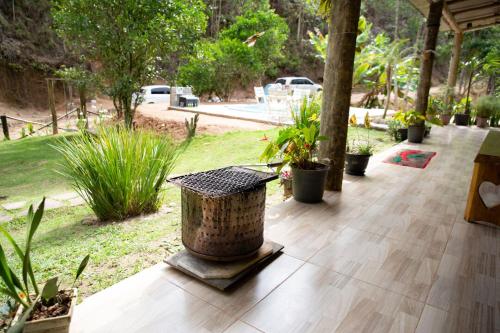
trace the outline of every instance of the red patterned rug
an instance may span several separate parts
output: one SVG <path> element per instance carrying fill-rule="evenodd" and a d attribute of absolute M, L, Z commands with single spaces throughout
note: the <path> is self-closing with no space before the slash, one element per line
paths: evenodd
<path fill-rule="evenodd" d="M 432 152 L 410 149 L 407 149 L 398 151 L 390 156 L 383 161 L 386 163 L 417 168 L 425 168 L 433 157 L 436 155 L 436 152 Z"/>

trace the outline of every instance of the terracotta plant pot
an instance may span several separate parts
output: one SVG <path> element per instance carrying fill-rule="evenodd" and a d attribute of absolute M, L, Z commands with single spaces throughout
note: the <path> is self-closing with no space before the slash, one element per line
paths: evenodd
<path fill-rule="evenodd" d="M 77 289 L 74 287 L 70 308 L 67 314 L 62 316 L 50 318 L 31 321 L 26 322 L 24 328 L 23 333 L 69 333 L 69 330 L 73 312 L 77 302 Z M 24 307 L 20 306 L 12 323 L 13 326 L 19 319 L 22 315 Z"/>
<path fill-rule="evenodd" d="M 477 116 L 479 117 L 476 117 L 476 123 L 477 127 L 483 128 L 488 127 L 488 122 L 489 118 L 485 118 L 481 117 Z"/>
<path fill-rule="evenodd" d="M 444 126 L 449 125 L 449 124 L 451 120 L 452 115 L 450 114 L 441 114 L 440 117 L 441 121 Z"/>
<path fill-rule="evenodd" d="M 345 172 L 350 175 L 360 176 L 364 176 L 371 155 L 361 154 L 346 153 L 346 167 Z"/>
<path fill-rule="evenodd" d="M 408 142 L 415 143 L 421 143 L 423 140 L 425 132 L 425 128 L 423 125 L 417 126 L 419 125 L 415 125 L 413 126 L 409 126 L 408 129 Z"/>
<path fill-rule="evenodd" d="M 322 201 L 326 182 L 326 178 L 329 168 L 326 164 L 315 163 L 316 169 L 311 170 L 300 169 L 292 166 L 292 180 L 293 196 L 296 201 L 307 203 L 317 203 Z"/>
<path fill-rule="evenodd" d="M 455 124 L 458 126 L 467 126 L 469 125 L 470 115 L 466 114 L 455 114 Z"/>

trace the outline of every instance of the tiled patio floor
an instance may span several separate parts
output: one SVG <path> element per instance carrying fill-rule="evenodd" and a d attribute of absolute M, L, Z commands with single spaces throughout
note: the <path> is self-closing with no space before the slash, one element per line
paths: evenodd
<path fill-rule="evenodd" d="M 375 156 L 365 178 L 346 177 L 343 193 L 328 193 L 323 203 L 315 205 L 303 204 L 290 200 L 267 211 L 266 237 L 284 245 L 284 254 L 234 291 L 227 293 L 219 292 L 169 268 L 161 263 L 84 300 L 76 309 L 72 332 L 379 332 L 500 332 L 500 236 L 495 228 L 464 222 L 463 216 L 474 157 L 485 135 L 485 130 L 452 127 L 434 128 L 431 138 L 417 148 L 438 152 L 425 170 L 380 163 L 383 156 Z"/>

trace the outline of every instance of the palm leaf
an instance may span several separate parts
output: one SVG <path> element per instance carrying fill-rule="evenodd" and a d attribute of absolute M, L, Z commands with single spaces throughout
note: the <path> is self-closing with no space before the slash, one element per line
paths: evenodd
<path fill-rule="evenodd" d="M 87 265 L 90 258 L 90 255 L 87 255 L 82 261 L 79 266 L 77 270 L 73 284 L 74 285 L 78 279 L 85 269 Z"/>

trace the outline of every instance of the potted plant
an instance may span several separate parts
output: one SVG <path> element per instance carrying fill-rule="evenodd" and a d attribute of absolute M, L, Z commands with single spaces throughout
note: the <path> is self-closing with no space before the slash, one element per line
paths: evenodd
<path fill-rule="evenodd" d="M 368 165 L 370 157 L 372 156 L 374 149 L 374 145 L 370 143 L 369 130 L 367 134 L 366 139 L 361 139 L 358 128 L 356 116 L 354 114 L 350 117 L 349 122 L 350 126 L 355 128 L 356 133 L 354 135 L 351 143 L 347 145 L 346 158 L 346 173 L 352 175 L 359 176 L 363 176 Z M 368 113 L 366 113 L 364 122 L 364 126 L 366 129 L 370 129 L 370 122 Z"/>
<path fill-rule="evenodd" d="M 43 199 L 35 213 L 31 204 L 27 216 L 27 233 L 25 247 L 21 248 L 7 230 L 0 226 L 0 232 L 10 244 L 22 265 L 22 275 L 18 276 L 7 261 L 4 250 L 0 244 L 0 278 L 5 288 L 0 288 L 0 292 L 17 302 L 19 306 L 16 315 L 8 332 L 45 332 L 64 333 L 68 332 L 77 297 L 77 290 L 74 285 L 86 267 L 89 259 L 88 255 L 84 258 L 77 269 L 75 278 L 71 287 L 66 289 L 60 289 L 60 284 L 57 277 L 49 279 L 41 289 L 36 279 L 31 262 L 31 253 L 33 237 L 42 219 L 45 199 Z"/>
<path fill-rule="evenodd" d="M 387 134 L 396 141 L 400 142 L 406 140 L 407 138 L 408 133 L 408 129 L 403 125 L 401 121 L 395 119 L 391 119 L 387 121 L 388 128 L 387 130 Z"/>
<path fill-rule="evenodd" d="M 455 123 L 458 126 L 468 126 L 470 121 L 470 112 L 466 111 L 470 103 L 470 99 L 466 98 L 462 98 L 459 102 L 455 103 L 453 107 Z"/>
<path fill-rule="evenodd" d="M 451 119 L 451 113 L 448 109 L 445 101 L 439 98 L 435 97 L 429 97 L 428 108 L 427 107 L 426 118 L 429 119 L 433 119 L 441 125 L 448 125 Z M 430 126 L 428 123 L 425 128 L 429 130 L 428 131 L 427 136 L 430 132 Z"/>
<path fill-rule="evenodd" d="M 293 189 L 292 176 L 290 171 L 286 170 L 282 170 L 280 173 L 280 183 L 283 187 L 284 193 L 283 192 L 284 200 L 285 200 L 292 196 L 293 194 Z"/>
<path fill-rule="evenodd" d="M 328 166 L 317 162 L 315 156 L 318 146 L 319 141 L 325 139 L 320 134 L 319 116 L 321 107 L 317 97 L 309 101 L 305 98 L 298 111 L 292 113 L 293 124 L 280 129 L 277 138 L 269 143 L 261 156 L 261 160 L 269 161 L 275 158 L 282 158 L 282 162 L 278 167 L 278 173 L 285 165 L 290 165 L 292 178 L 293 195 L 294 199 L 301 202 L 312 203 L 322 202 L 327 173 L 329 168 Z"/>
<path fill-rule="evenodd" d="M 484 96 L 479 98 L 475 104 L 476 116 L 476 126 L 483 128 L 488 126 L 488 121 L 492 116 L 496 114 L 499 103 L 494 101 L 497 99 L 493 96 Z"/>
<path fill-rule="evenodd" d="M 425 130 L 424 122 L 426 119 L 422 114 L 413 110 L 408 111 L 404 112 L 399 111 L 399 112 L 395 114 L 394 118 L 400 121 L 407 126 L 408 130 L 408 142 L 416 143 L 420 143 L 423 141 Z"/>

